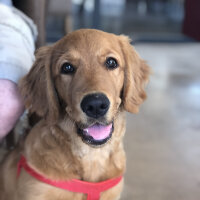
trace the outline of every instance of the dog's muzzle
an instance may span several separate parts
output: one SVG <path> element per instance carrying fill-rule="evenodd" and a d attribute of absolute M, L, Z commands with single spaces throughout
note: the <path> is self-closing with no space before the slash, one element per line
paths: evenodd
<path fill-rule="evenodd" d="M 93 93 L 85 96 L 82 100 L 80 105 L 82 110 L 88 118 L 88 122 L 90 122 L 88 126 L 77 126 L 78 130 L 77 132 L 81 137 L 84 142 L 90 145 L 97 146 L 105 144 L 111 137 L 114 129 L 113 123 L 109 121 L 109 123 L 105 122 L 105 116 L 108 111 L 110 106 L 110 102 L 108 98 L 102 93 Z M 83 127 L 85 128 L 80 128 Z"/>

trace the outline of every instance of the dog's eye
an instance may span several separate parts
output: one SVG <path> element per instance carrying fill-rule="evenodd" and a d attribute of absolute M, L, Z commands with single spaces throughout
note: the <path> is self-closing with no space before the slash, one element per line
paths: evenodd
<path fill-rule="evenodd" d="M 75 69 L 73 65 L 69 63 L 64 63 L 61 68 L 61 73 L 66 74 L 73 74 L 75 71 Z"/>
<path fill-rule="evenodd" d="M 105 63 L 107 68 L 110 69 L 114 69 L 118 67 L 118 64 L 115 58 L 110 57 L 106 59 L 106 63 Z"/>

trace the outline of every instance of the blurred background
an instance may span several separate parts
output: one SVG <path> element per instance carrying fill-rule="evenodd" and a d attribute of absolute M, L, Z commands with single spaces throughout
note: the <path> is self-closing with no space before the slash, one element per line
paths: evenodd
<path fill-rule="evenodd" d="M 57 1 L 49 0 L 48 6 L 47 21 L 46 19 L 47 42 L 53 42 L 57 40 L 66 33 L 81 28 L 95 28 L 118 34 L 126 34 L 130 36 L 134 42 L 186 42 L 191 41 L 194 39 L 186 37 L 183 33 L 183 26 L 185 11 L 184 5 L 187 3 L 182 0 L 71 0 L 73 1 L 65 0 L 59 0 Z M 193 23 L 195 29 L 199 29 L 200 24 Z M 188 31 L 187 35 L 192 36 Z M 190 9 L 191 5 L 188 6 Z"/>
<path fill-rule="evenodd" d="M 141 107 L 139 114 L 135 115 L 127 114 L 127 131 L 124 140 L 124 144 L 127 154 L 127 171 L 125 177 L 125 187 L 121 199 L 128 200 L 200 200 L 200 58 L 200 0 L 194 0 L 79 0 L 28 0 L 24 1 L 14 0 L 15 5 L 22 10 L 33 19 L 38 26 L 39 34 L 37 43 L 37 47 L 52 43 L 58 40 L 66 34 L 74 30 L 82 28 L 95 28 L 114 33 L 127 35 L 132 39 L 132 43 L 142 58 L 146 60 L 153 72 L 147 90 L 148 98 Z"/>

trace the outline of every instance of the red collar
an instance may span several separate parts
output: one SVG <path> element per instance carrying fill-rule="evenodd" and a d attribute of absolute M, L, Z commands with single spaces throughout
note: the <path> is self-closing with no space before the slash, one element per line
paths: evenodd
<path fill-rule="evenodd" d="M 57 181 L 51 180 L 38 173 L 28 165 L 28 164 L 25 157 L 23 156 L 22 155 L 18 163 L 17 170 L 17 177 L 19 176 L 22 168 L 24 168 L 26 172 L 38 180 L 47 184 L 66 190 L 73 192 L 75 192 L 87 194 L 87 200 L 99 200 L 100 198 L 100 193 L 113 187 L 119 183 L 122 179 L 123 178 L 122 176 L 104 181 L 96 183 L 81 181 L 82 180 L 73 179 L 69 181 Z"/>

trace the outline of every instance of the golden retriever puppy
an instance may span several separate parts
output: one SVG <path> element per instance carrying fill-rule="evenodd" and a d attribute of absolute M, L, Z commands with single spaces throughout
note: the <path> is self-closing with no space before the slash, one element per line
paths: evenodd
<path fill-rule="evenodd" d="M 36 59 L 30 71 L 20 82 L 20 89 L 27 107 L 31 112 L 35 112 L 43 118 L 33 127 L 22 145 L 14 150 L 5 158 L 0 171 L 0 200 L 99 200 L 119 200 L 123 185 L 123 175 L 125 171 L 126 160 L 122 141 L 125 131 L 125 111 L 137 114 L 139 106 L 146 97 L 144 86 L 148 80 L 149 68 L 136 52 L 129 42 L 129 38 L 123 35 L 119 36 L 101 31 L 89 29 L 82 29 L 69 34 L 53 45 L 40 48 L 36 53 Z"/>

